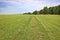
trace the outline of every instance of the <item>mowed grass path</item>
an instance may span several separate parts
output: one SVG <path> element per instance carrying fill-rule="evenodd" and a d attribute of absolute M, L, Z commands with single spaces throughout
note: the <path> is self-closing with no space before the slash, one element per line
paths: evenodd
<path fill-rule="evenodd" d="M 0 15 L 0 40 L 60 40 L 60 15 Z"/>

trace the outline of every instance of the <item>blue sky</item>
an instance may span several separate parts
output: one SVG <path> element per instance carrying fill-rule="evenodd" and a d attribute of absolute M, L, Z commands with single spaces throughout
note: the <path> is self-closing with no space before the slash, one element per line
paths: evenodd
<path fill-rule="evenodd" d="M 21 13 L 19 14 L 26 12 L 32 12 L 36 10 L 39 10 L 46 6 L 48 7 L 53 6 L 60 5 L 60 0 L 0 0 L 0 14 L 16 14 Z"/>

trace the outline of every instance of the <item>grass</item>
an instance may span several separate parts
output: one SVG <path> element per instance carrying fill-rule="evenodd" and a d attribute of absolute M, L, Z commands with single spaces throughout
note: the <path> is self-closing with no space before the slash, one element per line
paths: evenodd
<path fill-rule="evenodd" d="M 0 40 L 60 40 L 60 15 L 0 15 Z"/>

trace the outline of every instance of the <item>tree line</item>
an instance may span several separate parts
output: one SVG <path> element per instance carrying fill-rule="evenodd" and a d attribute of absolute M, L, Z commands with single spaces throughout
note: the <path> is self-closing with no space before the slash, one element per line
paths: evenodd
<path fill-rule="evenodd" d="M 42 14 L 56 14 L 60 15 L 60 5 L 52 7 L 47 8 L 49 7 L 44 7 L 44 8 L 38 11 L 36 10 L 32 13 L 31 12 L 25 13 L 24 14 L 35 14 L 33 15 Z"/>

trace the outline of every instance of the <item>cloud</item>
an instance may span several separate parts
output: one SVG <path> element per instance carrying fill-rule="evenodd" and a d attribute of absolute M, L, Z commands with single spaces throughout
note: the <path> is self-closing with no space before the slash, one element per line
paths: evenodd
<path fill-rule="evenodd" d="M 31 12 L 35 10 L 39 10 L 43 8 L 45 6 L 49 6 L 47 7 L 58 5 L 60 4 L 60 0 L 0 0 L 0 11 L 1 11 L 5 13 L 9 13 L 8 12 L 12 13 L 16 13 L 21 12 L 19 13 L 27 12 Z"/>

